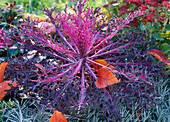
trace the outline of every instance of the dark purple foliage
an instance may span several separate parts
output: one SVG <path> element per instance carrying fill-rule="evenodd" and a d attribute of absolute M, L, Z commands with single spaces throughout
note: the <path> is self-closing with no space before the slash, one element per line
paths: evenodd
<path fill-rule="evenodd" d="M 4 31 L 3 29 L 0 29 L 0 49 L 3 48 L 4 48 L 8 45 L 10 45 L 10 39 Z"/>
<path fill-rule="evenodd" d="M 73 15 L 65 13 L 66 14 L 60 14 L 54 19 L 51 14 L 54 10 L 43 9 L 51 20 L 51 21 L 56 27 L 56 33 L 47 35 L 42 33 L 39 29 L 36 28 L 36 23 L 25 21 L 18 30 L 13 30 L 15 38 L 21 46 L 20 50 L 27 49 L 27 52 L 32 49 L 36 50 L 38 54 L 34 55 L 41 55 L 46 56 L 46 59 L 41 60 L 33 59 L 33 58 L 25 60 L 21 52 L 17 55 L 21 57 L 20 59 L 14 58 L 10 62 L 14 64 L 7 67 L 8 76 L 15 78 L 22 83 L 18 86 L 23 88 L 22 92 L 26 94 L 33 99 L 33 102 L 37 103 L 43 107 L 45 107 L 49 105 L 58 110 L 71 115 L 83 116 L 83 113 L 89 106 L 96 109 L 100 108 L 103 113 L 107 116 L 108 120 L 121 120 L 119 112 L 122 106 L 130 106 L 136 102 L 145 107 L 154 107 L 154 101 L 158 96 L 155 90 L 156 84 L 156 77 L 163 74 L 163 63 L 155 63 L 151 55 L 146 54 L 148 48 L 156 45 L 153 41 L 147 41 L 151 39 L 142 32 L 138 32 L 134 31 L 122 34 L 117 32 L 136 17 L 138 17 L 144 13 L 136 12 L 130 14 L 125 18 L 113 18 L 108 25 L 108 30 L 104 31 L 95 29 L 97 17 L 95 15 L 92 9 L 85 5 L 86 2 L 79 1 L 73 8 L 75 14 Z M 102 89 L 97 88 L 94 83 L 96 78 L 99 77 L 90 63 L 91 62 L 108 69 L 113 72 L 120 81 L 120 83 L 108 86 L 106 88 Z M 103 59 L 115 67 L 117 67 L 117 71 L 103 65 L 97 63 L 93 61 L 95 59 Z"/>

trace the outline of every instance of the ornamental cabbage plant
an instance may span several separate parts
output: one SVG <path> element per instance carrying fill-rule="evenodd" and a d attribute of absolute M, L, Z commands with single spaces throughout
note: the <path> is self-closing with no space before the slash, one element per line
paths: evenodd
<path fill-rule="evenodd" d="M 25 88 L 24 91 L 30 91 L 28 95 L 36 102 L 44 107 L 49 105 L 62 112 L 71 114 L 75 116 L 83 117 L 83 111 L 85 111 L 87 106 L 93 107 L 95 109 L 100 109 L 109 120 L 121 120 L 119 110 L 121 107 L 120 103 L 127 105 L 133 104 L 133 101 L 137 101 L 142 105 L 147 102 L 146 106 L 153 106 L 153 100 L 158 96 L 154 90 L 155 84 L 153 75 L 159 75 L 163 72 L 157 72 L 158 68 L 151 70 L 154 67 L 158 67 L 163 65 L 160 61 L 159 64 L 153 63 L 154 60 L 152 55 L 146 54 L 148 45 L 154 46 L 154 41 L 143 41 L 148 38 L 143 32 L 135 31 L 127 33 L 118 33 L 120 29 L 121 29 L 137 17 L 145 14 L 139 10 L 129 14 L 124 18 L 116 18 L 114 17 L 110 20 L 106 30 L 101 29 L 101 27 L 98 27 L 97 18 L 103 16 L 95 11 L 87 5 L 87 1 L 81 0 L 71 7 L 73 13 L 67 13 L 68 9 L 67 5 L 65 12 L 56 13 L 56 17 L 51 16 L 56 8 L 49 9 L 44 7 L 44 12 L 51 20 L 50 27 L 55 28 L 55 31 L 49 31 L 46 33 L 43 27 L 43 32 L 37 21 L 25 20 L 18 29 L 13 29 L 15 39 L 21 44 L 25 44 L 26 48 L 33 49 L 37 51 L 36 55 L 40 53 L 46 56 L 46 59 L 39 61 L 26 60 L 34 67 L 31 73 L 38 78 L 27 79 L 29 74 L 23 71 L 19 72 L 26 76 L 23 82 Z"/>

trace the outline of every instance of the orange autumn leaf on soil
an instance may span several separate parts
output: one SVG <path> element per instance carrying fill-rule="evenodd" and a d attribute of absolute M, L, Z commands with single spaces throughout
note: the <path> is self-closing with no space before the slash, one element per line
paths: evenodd
<path fill-rule="evenodd" d="M 67 121 L 62 113 L 56 110 L 52 116 L 49 122 L 67 122 Z"/>
<path fill-rule="evenodd" d="M 35 15 L 37 14 L 30 14 L 28 13 L 24 15 L 24 18 L 28 18 L 29 16 L 30 20 L 31 20 L 39 22 L 47 22 L 45 21 L 51 22 L 50 18 L 47 16 L 46 17 Z M 57 17 L 57 13 L 52 13 L 52 17 L 55 19 Z"/>
<path fill-rule="evenodd" d="M 38 22 L 45 22 L 47 18 L 40 16 L 35 15 L 37 14 L 25 14 L 24 17 L 27 18 L 28 18 L 29 16 L 30 20 L 34 20 Z"/>
<path fill-rule="evenodd" d="M 6 89 L 7 90 L 10 90 L 11 88 L 12 87 L 7 84 L 9 84 L 13 83 L 12 84 L 13 87 L 15 87 L 19 84 L 15 81 L 12 83 L 12 81 L 13 80 L 8 80 L 10 81 L 5 81 L 1 83 L 0 84 L 0 99 L 2 99 L 7 93 Z"/>
<path fill-rule="evenodd" d="M 2 62 L 0 65 L 0 99 L 2 99 L 7 93 L 6 89 L 7 90 L 10 90 L 11 88 L 12 87 L 8 85 L 11 84 L 13 85 L 12 86 L 16 87 L 18 85 L 17 81 L 15 81 L 12 83 L 12 80 L 6 81 L 4 81 L 4 75 L 5 69 L 8 64 L 7 62 Z"/>
<path fill-rule="evenodd" d="M 100 69 L 99 67 L 98 73 L 98 77 L 100 78 L 97 78 L 95 84 L 97 88 L 104 88 L 108 85 L 112 85 L 116 83 L 119 83 L 120 82 L 113 73 L 109 70 L 105 68 L 101 67 Z"/>
<path fill-rule="evenodd" d="M 93 63 L 91 63 L 96 71 L 98 71 L 98 77 L 95 82 L 96 87 L 99 88 L 104 88 L 108 86 L 106 85 L 112 85 L 116 83 L 119 83 L 120 82 L 113 73 L 109 70 Z M 111 68 L 116 69 L 116 68 L 106 62 L 105 60 L 101 59 L 99 60 L 93 60 L 96 62 L 103 65 L 108 67 Z"/>
<path fill-rule="evenodd" d="M 8 64 L 7 62 L 2 62 L 0 65 L 0 83 L 4 82 L 4 75 L 5 69 Z"/>
<path fill-rule="evenodd" d="M 96 59 L 93 61 L 108 67 L 111 68 L 116 69 L 116 68 L 106 62 L 105 60 L 101 59 Z M 93 63 L 91 63 L 96 71 L 98 71 L 101 66 L 97 65 Z"/>
<path fill-rule="evenodd" d="M 156 57 L 156 58 L 170 66 L 170 62 L 167 58 L 164 53 L 156 49 L 151 49 L 149 50 L 148 50 L 147 54 L 150 54 Z"/>

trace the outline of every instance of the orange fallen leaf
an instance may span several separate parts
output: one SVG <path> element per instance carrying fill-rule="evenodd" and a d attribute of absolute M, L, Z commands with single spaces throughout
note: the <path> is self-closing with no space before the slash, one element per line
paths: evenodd
<path fill-rule="evenodd" d="M 119 83 L 120 82 L 113 73 L 109 70 L 105 68 L 101 67 L 100 69 L 99 67 L 98 74 L 99 78 L 96 79 L 95 84 L 97 88 L 104 88 L 108 85 L 112 85 L 116 83 Z"/>
<path fill-rule="evenodd" d="M 8 64 L 7 62 L 2 62 L 0 65 L 0 83 L 4 82 L 4 75 L 5 69 Z"/>
<path fill-rule="evenodd" d="M 10 90 L 11 88 L 12 87 L 8 85 L 11 84 L 13 85 L 11 86 L 16 87 L 18 85 L 17 81 L 15 81 L 12 83 L 12 80 L 8 80 L 10 81 L 5 81 L 1 83 L 0 84 L 0 99 L 2 99 L 7 93 L 6 89 L 7 90 Z"/>
<path fill-rule="evenodd" d="M 116 68 L 106 62 L 105 60 L 101 59 L 95 59 L 94 62 L 101 64 L 110 68 L 116 69 Z M 98 71 L 101 66 L 95 64 L 91 62 L 91 63 L 96 71 Z"/>
<path fill-rule="evenodd" d="M 25 14 L 24 17 L 27 18 L 29 17 L 30 19 L 31 20 L 39 22 L 45 22 L 47 18 L 40 16 L 35 15 L 37 14 Z"/>
<path fill-rule="evenodd" d="M 35 14 L 30 14 L 28 13 L 24 15 L 24 18 L 28 18 L 29 16 L 29 19 L 34 21 L 41 22 L 47 22 L 45 21 L 51 22 L 50 18 L 47 16 L 45 17 L 39 16 Z M 55 19 L 56 18 L 58 14 L 56 13 L 52 13 L 52 17 Z"/>
<path fill-rule="evenodd" d="M 15 87 L 18 85 L 17 81 L 15 81 L 12 83 L 12 80 L 6 81 L 4 81 L 4 75 L 5 69 L 8 64 L 7 62 L 2 62 L 0 65 L 0 99 L 2 99 L 7 93 L 6 89 L 7 90 L 10 90 L 11 88 L 12 87 L 8 84 L 13 84 L 11 85 Z"/>
<path fill-rule="evenodd" d="M 94 62 L 101 63 L 99 64 L 106 65 L 108 63 L 104 60 L 102 59 L 96 60 L 95 58 Z M 91 62 L 90 62 L 93 66 L 93 68 L 97 71 L 98 71 L 100 66 L 95 64 Z"/>
<path fill-rule="evenodd" d="M 49 122 L 67 122 L 67 121 L 62 113 L 56 110 L 52 116 Z"/>
<path fill-rule="evenodd" d="M 104 88 L 108 86 L 106 85 L 112 85 L 116 83 L 119 83 L 120 82 L 113 73 L 109 70 L 93 63 L 91 63 L 96 71 L 98 71 L 98 77 L 95 82 L 96 87 L 99 88 Z M 105 60 L 101 59 L 96 59 L 93 61 L 108 67 L 111 68 L 116 69 L 116 68 L 106 62 Z"/>
<path fill-rule="evenodd" d="M 156 49 L 151 49 L 149 50 L 148 50 L 147 54 L 150 54 L 156 57 L 156 58 L 170 66 L 170 62 L 167 58 L 164 53 Z"/>

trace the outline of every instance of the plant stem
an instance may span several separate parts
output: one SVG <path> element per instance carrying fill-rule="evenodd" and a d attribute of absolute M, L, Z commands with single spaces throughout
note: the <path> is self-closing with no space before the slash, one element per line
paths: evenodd
<path fill-rule="evenodd" d="M 82 69 L 82 75 L 81 88 L 81 96 L 79 105 L 78 109 L 78 113 L 76 114 L 79 114 L 81 107 L 82 103 L 83 104 L 85 96 L 85 89 L 86 91 L 85 86 L 85 75 L 84 68 L 85 68 L 83 64 Z"/>

